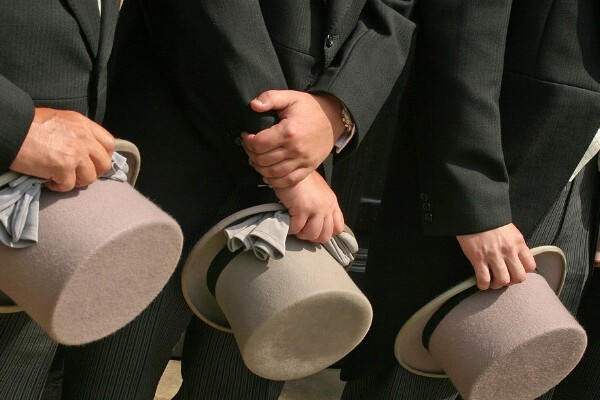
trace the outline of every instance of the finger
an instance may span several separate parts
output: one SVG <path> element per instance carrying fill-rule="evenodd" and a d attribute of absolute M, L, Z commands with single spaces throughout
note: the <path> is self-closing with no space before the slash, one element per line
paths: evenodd
<path fill-rule="evenodd" d="M 499 259 L 494 259 L 488 262 L 488 266 L 490 271 L 491 276 L 490 289 L 498 289 L 502 287 L 507 286 L 510 282 L 510 275 L 508 269 L 505 262 L 503 258 L 497 258 Z"/>
<path fill-rule="evenodd" d="M 108 153 L 100 144 L 97 144 L 92 146 L 89 150 L 89 159 L 93 165 L 95 173 L 95 178 L 101 175 L 110 170 L 112 166 L 112 153 Z"/>
<path fill-rule="evenodd" d="M 275 188 L 285 188 L 293 186 L 299 183 L 312 173 L 313 171 L 307 168 L 300 168 L 287 175 L 283 177 L 279 178 L 265 178 L 265 182 L 271 186 Z"/>
<path fill-rule="evenodd" d="M 108 131 L 98 124 L 93 121 L 89 120 L 89 126 L 91 131 L 95 138 L 101 145 L 105 149 L 107 153 L 111 154 L 114 152 L 116 140 L 113 135 L 108 132 Z"/>
<path fill-rule="evenodd" d="M 288 233 L 292 235 L 296 235 L 302 230 L 306 223 L 308 219 L 308 215 L 304 214 L 292 215 L 290 213 L 290 225 Z"/>
<path fill-rule="evenodd" d="M 288 161 L 296 161 L 296 159 L 289 157 L 285 149 L 281 147 L 279 147 L 267 152 L 262 154 L 252 153 L 254 152 L 246 151 L 249 157 L 253 162 L 256 166 L 265 167 L 271 167 L 276 165 L 276 164 Z"/>
<path fill-rule="evenodd" d="M 518 256 L 525 271 L 528 272 L 533 272 L 536 268 L 536 263 L 535 259 L 531 253 L 530 249 L 526 246 L 523 247 L 525 248 L 521 250 L 518 254 Z"/>
<path fill-rule="evenodd" d="M 310 216 L 302 229 L 296 236 L 301 239 L 316 242 L 323 228 L 324 217 L 319 216 Z"/>
<path fill-rule="evenodd" d="M 252 158 L 250 158 L 249 161 L 253 168 L 258 172 L 264 177 L 271 179 L 283 178 L 293 172 L 297 169 L 302 167 L 298 160 L 291 159 L 287 159 L 281 162 L 274 165 L 266 166 L 261 166 Z"/>
<path fill-rule="evenodd" d="M 75 183 L 75 187 L 81 187 L 86 186 L 94 182 L 98 176 L 96 173 L 96 168 L 94 164 L 91 159 L 87 159 L 80 164 L 76 169 L 75 173 L 76 177 Z"/>
<path fill-rule="evenodd" d="M 340 207 L 336 207 L 333 214 L 333 223 L 334 223 L 332 235 L 338 235 L 344 231 L 345 227 L 344 217 L 343 214 L 339 208 Z"/>
<path fill-rule="evenodd" d="M 505 261 L 510 277 L 510 284 L 517 284 L 522 282 L 526 280 L 527 274 L 525 269 L 521 261 L 518 256 L 514 255 L 515 256 L 506 257 Z"/>
<path fill-rule="evenodd" d="M 315 241 L 319 243 L 325 243 L 331 240 L 333 233 L 334 222 L 333 221 L 333 215 L 327 215 L 324 219 L 321 231 Z"/>
<path fill-rule="evenodd" d="M 282 147 L 283 143 L 282 128 L 281 123 L 278 123 L 255 134 L 245 136 L 242 136 L 242 144 L 247 153 L 251 153 L 257 155 L 259 155 L 267 153 Z"/>
<path fill-rule="evenodd" d="M 270 90 L 262 93 L 250 102 L 250 106 L 253 111 L 260 112 L 265 112 L 273 109 L 278 110 L 284 109 L 292 104 L 294 100 L 293 92 L 286 90 Z"/>
<path fill-rule="evenodd" d="M 486 290 L 490 288 L 490 284 L 491 280 L 490 270 L 486 264 L 482 262 L 483 263 L 472 264 L 474 269 L 477 282 L 477 287 L 481 290 Z"/>
<path fill-rule="evenodd" d="M 66 192 L 70 191 L 75 187 L 76 179 L 75 171 L 67 172 L 58 177 L 53 177 L 50 181 L 46 183 L 46 187 L 53 191 L 62 192 Z"/>

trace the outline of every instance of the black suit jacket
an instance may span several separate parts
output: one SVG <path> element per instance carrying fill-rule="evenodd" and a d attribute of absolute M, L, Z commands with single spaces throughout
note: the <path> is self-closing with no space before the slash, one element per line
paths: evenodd
<path fill-rule="evenodd" d="M 452 2 L 424 1 L 420 10 L 421 25 L 420 48 L 415 69 L 415 113 L 409 128 L 417 139 L 421 162 L 420 173 L 421 189 L 432 211 L 421 211 L 426 232 L 433 234 L 462 234 L 482 231 L 513 221 L 526 235 L 530 234 L 564 186 L 600 126 L 600 3 L 589 0 L 504 1 Z"/>
<path fill-rule="evenodd" d="M 52 0 L 48 1 L 32 0 L 11 0 L 0 2 L 0 172 L 6 171 L 16 155 L 27 133 L 33 117 L 34 106 L 75 110 L 100 121 L 104 112 L 106 92 L 106 65 L 112 46 L 113 35 L 119 9 L 119 0 L 102 0 L 102 18 L 99 13 L 97 0 Z"/>
<path fill-rule="evenodd" d="M 209 131 L 229 136 L 230 142 L 244 130 L 257 131 L 274 123 L 273 117 L 265 117 L 251 111 L 248 105 L 251 99 L 267 89 L 288 89 L 330 93 L 344 101 L 356 121 L 359 135 L 366 133 L 388 96 L 405 65 L 411 42 L 414 24 L 407 19 L 413 0 L 329 0 L 255 0 L 237 1 L 141 0 L 147 31 L 158 60 L 173 79 L 178 96 L 190 120 L 204 132 Z"/>
<path fill-rule="evenodd" d="M 414 25 L 407 17 L 413 0 L 261 0 L 127 0 L 122 8 L 111 65 L 112 72 L 106 123 L 115 134 L 132 139 L 146 156 L 138 187 L 175 215 L 188 235 L 198 234 L 206 222 L 202 216 L 215 215 L 214 206 L 207 204 L 225 196 L 232 186 L 256 187 L 261 177 L 246 163 L 247 157 L 239 144 L 241 131 L 256 131 L 274 124 L 276 117 L 252 112 L 248 102 L 267 89 L 288 89 L 331 93 L 346 103 L 357 124 L 359 139 L 367 132 L 387 99 L 399 95 L 392 91 L 406 63 L 411 45 Z M 210 198 L 189 188 L 191 184 L 211 194 Z M 213 176 L 219 177 L 222 183 L 215 186 Z M 170 167 L 171 173 L 167 176 L 161 171 Z M 212 157 L 202 156 L 208 149 Z"/>
<path fill-rule="evenodd" d="M 393 343 L 398 330 L 411 315 L 441 292 L 473 275 L 473 269 L 457 244 L 456 235 L 479 232 L 512 222 L 528 237 L 557 198 L 600 126 L 600 3 L 595 0 L 423 0 L 416 6 L 414 17 L 419 27 L 412 74 L 403 97 L 402 130 L 395 145 L 382 202 L 378 232 L 371 241 L 364 288 L 373 304 L 374 322 L 365 340 L 351 356 L 344 370 L 344 378 L 352 379 L 373 368 L 388 368 L 394 364 Z"/>

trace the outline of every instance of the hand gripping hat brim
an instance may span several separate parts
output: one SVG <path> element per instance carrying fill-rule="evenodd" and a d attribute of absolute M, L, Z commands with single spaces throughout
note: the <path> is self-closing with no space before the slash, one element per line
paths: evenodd
<path fill-rule="evenodd" d="M 346 271 L 321 245 L 298 239 L 291 235 L 286 238 L 285 256 L 279 260 L 260 261 L 251 251 L 241 252 L 217 268 L 221 269 L 212 294 L 209 282 L 214 275 L 212 271 L 221 252 L 226 251 L 226 238 L 223 229 L 255 214 L 283 210 L 280 204 L 265 204 L 240 211 L 221 221 L 204 235 L 192 250 L 185 263 L 182 275 L 182 286 L 185 299 L 196 315 L 211 326 L 234 334 L 245 363 L 252 372 L 269 379 L 288 380 L 310 375 L 328 367 L 342 358 L 363 339 L 371 323 L 372 309 L 367 299 L 351 280 Z"/>
<path fill-rule="evenodd" d="M 431 377 L 449 377 L 465 400 L 478 399 L 534 399 L 554 386 L 568 374 L 580 360 L 587 343 L 587 338 L 584 330 L 557 297 L 564 282 L 566 271 L 566 260 L 562 250 L 553 246 L 542 246 L 531 249 L 536 260 L 537 270 L 529 274 L 525 282 L 501 289 L 477 290 L 474 277 L 444 292 L 414 314 L 402 327 L 397 336 L 394 349 L 397 360 L 406 369 L 416 374 Z"/>
<path fill-rule="evenodd" d="M 64 193 L 43 189 L 40 199 L 38 242 L 28 248 L 16 249 L 0 245 L 0 289 L 42 327 L 47 334 L 59 343 L 75 345 L 91 342 L 109 335 L 127 324 L 143 311 L 162 289 L 174 271 L 180 257 L 183 237 L 176 221 L 132 187 L 130 183 L 107 179 L 97 181 L 89 186 Z M 134 181 L 139 169 L 139 154 L 134 144 L 118 140 L 116 150 L 127 157 L 130 168 L 127 179 Z"/>

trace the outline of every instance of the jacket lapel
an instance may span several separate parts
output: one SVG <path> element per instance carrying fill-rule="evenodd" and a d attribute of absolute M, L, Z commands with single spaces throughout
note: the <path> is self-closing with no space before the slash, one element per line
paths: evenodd
<path fill-rule="evenodd" d="M 102 13 L 100 33 L 98 53 L 103 59 L 108 57 L 110 54 L 112 49 L 113 37 L 116 26 L 116 22 L 119 14 L 119 0 L 101 0 L 102 4 Z"/>
<path fill-rule="evenodd" d="M 97 55 L 100 33 L 100 13 L 98 7 L 97 0 L 65 0 L 71 9 L 82 30 L 90 50 L 94 57 Z"/>

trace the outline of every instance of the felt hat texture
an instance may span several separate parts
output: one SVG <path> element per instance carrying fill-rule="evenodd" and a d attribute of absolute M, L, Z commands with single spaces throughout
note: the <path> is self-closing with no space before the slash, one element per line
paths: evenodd
<path fill-rule="evenodd" d="M 285 255 L 282 259 L 261 261 L 250 251 L 243 251 L 229 258 L 219 266 L 221 254 L 229 251 L 226 246 L 227 238 L 222 230 L 255 214 L 286 209 L 282 205 L 273 203 L 252 207 L 238 212 L 222 220 L 207 232 L 194 247 L 185 262 L 182 274 L 182 288 L 186 301 L 197 316 L 211 326 L 234 334 L 244 361 L 248 368 L 257 375 L 274 380 L 288 380 L 307 376 L 329 367 L 350 352 L 365 336 L 372 320 L 372 310 L 368 300 L 354 283 L 344 268 L 319 244 L 301 240 L 289 234 L 285 241 Z M 213 290 L 209 287 L 214 279 L 214 268 L 220 269 Z"/>
<path fill-rule="evenodd" d="M 543 246 L 531 249 L 538 267 L 522 283 L 499 289 L 477 290 L 474 277 L 450 289 L 437 297 L 414 314 L 401 328 L 396 338 L 394 351 L 397 359 L 404 368 L 416 374 L 431 377 L 448 377 L 465 400 L 494 400 L 535 399 L 556 385 L 574 368 L 581 358 L 587 344 L 587 337 L 584 330 L 557 297 L 565 278 L 566 262 L 563 252 L 555 246 Z"/>
<path fill-rule="evenodd" d="M 100 179 L 84 188 L 77 188 L 69 192 L 56 192 L 42 188 L 39 209 L 39 241 L 32 246 L 18 249 L 0 245 L 0 287 L 5 301 L 12 300 L 16 305 L 5 305 L 4 312 L 22 309 L 55 341 L 69 345 L 80 345 L 100 339 L 123 327 L 141 313 L 163 288 L 175 269 L 181 254 L 183 236 L 179 226 L 174 219 L 133 188 L 140 164 L 139 152 L 134 144 L 117 139 L 116 150 L 127 158 L 129 166 L 128 182 Z"/>

